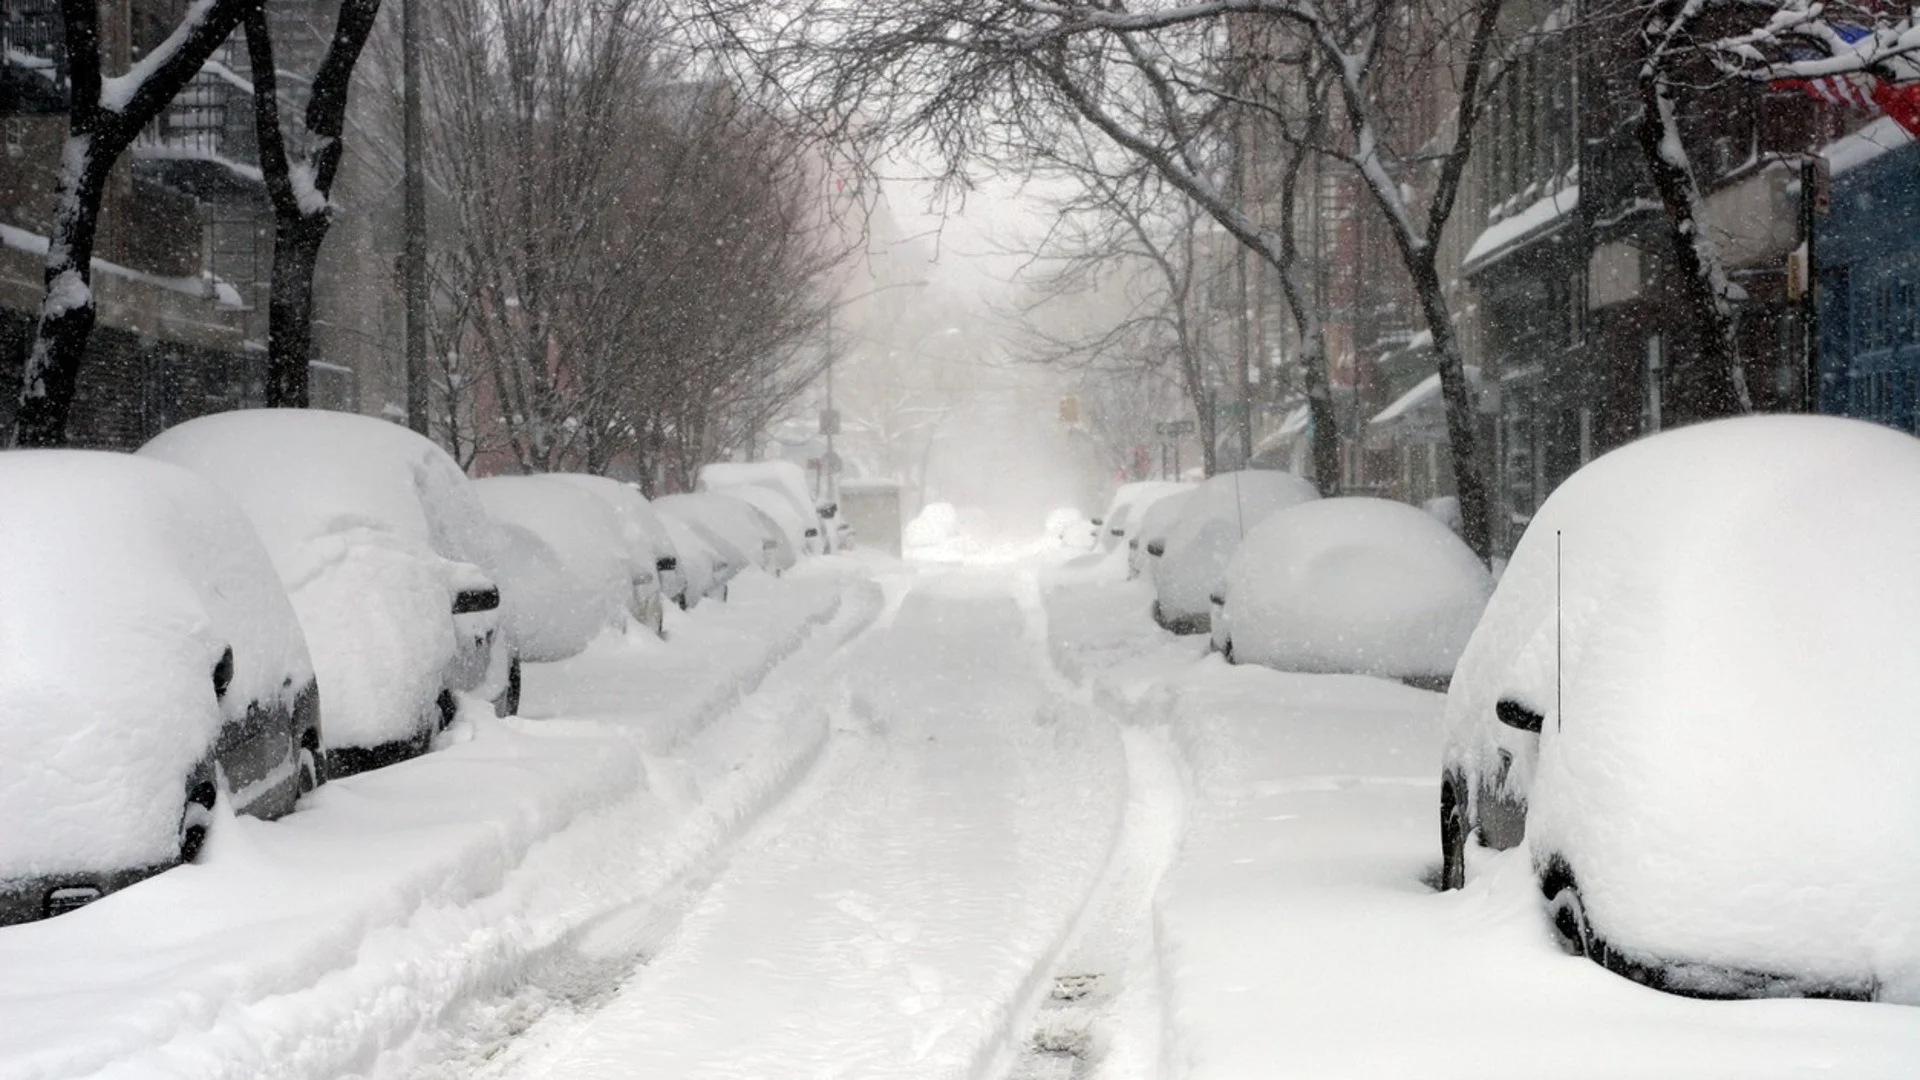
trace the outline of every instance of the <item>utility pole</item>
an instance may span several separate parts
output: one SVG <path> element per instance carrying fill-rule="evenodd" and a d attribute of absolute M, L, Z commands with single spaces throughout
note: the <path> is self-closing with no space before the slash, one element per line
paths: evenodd
<path fill-rule="evenodd" d="M 404 204 L 403 282 L 406 326 L 405 351 L 405 385 L 407 426 L 421 435 L 430 435 L 426 347 L 427 291 L 425 271 L 426 244 L 420 84 L 420 32 L 417 0 L 402 0 Z"/>

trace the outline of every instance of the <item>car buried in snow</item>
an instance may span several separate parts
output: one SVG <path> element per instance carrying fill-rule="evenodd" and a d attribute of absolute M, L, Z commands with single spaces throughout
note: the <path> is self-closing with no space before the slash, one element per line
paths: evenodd
<path fill-rule="evenodd" d="M 241 814 L 277 819 L 324 779 L 318 691 L 305 639 L 273 565 L 244 515 L 207 481 L 173 465 L 96 451 L 14 451 L 0 459 L 0 661 L 0 847 L 0 925 L 61 914 L 199 855 L 221 798 Z"/>
<path fill-rule="evenodd" d="M 1179 501 L 1174 520 L 1153 554 L 1151 571 L 1155 592 L 1151 615 L 1163 627 L 1180 635 L 1209 632 L 1212 598 L 1241 539 L 1269 515 L 1319 496 L 1312 484 L 1290 473 L 1274 470 L 1246 470 L 1219 474 L 1208 479 Z"/>
<path fill-rule="evenodd" d="M 369 417 L 321 410 L 262 409 L 222 413 L 186 422 L 160 434 L 138 453 L 179 465 L 204 476 L 233 499 L 258 531 L 301 621 L 331 717 L 322 732 L 328 771 L 338 777 L 418 756 L 457 714 L 457 692 L 499 698 L 506 688 L 511 651 L 499 631 L 502 597 L 498 582 L 498 534 L 461 469 L 433 442 L 397 425 Z"/>
<path fill-rule="evenodd" d="M 1212 647 L 1234 663 L 1254 663 L 1286 671 L 1359 674 L 1398 679 L 1427 689 L 1444 689 L 1493 587 L 1491 575 L 1466 544 L 1434 516 L 1407 504 L 1367 496 L 1310 500 L 1268 516 L 1243 539 L 1213 600 Z"/>
<path fill-rule="evenodd" d="M 551 473 L 550 478 L 584 489 L 603 499 L 614 510 L 628 554 L 634 587 L 635 619 L 658 634 L 663 632 L 664 605 L 670 602 L 686 609 L 687 578 L 679 565 L 679 556 L 661 518 L 636 485 L 597 475 L 574 473 Z"/>
<path fill-rule="evenodd" d="M 1563 944 L 1615 972 L 1665 991 L 1700 997 L 1822 996 L 1920 1002 L 1920 663 L 1920 440 L 1858 420 L 1773 415 L 1692 425 L 1624 446 L 1583 467 L 1554 492 L 1530 523 L 1458 664 L 1447 699 L 1441 793 L 1442 885 L 1459 888 L 1475 870 L 1475 847 L 1526 847 L 1547 914 Z"/>

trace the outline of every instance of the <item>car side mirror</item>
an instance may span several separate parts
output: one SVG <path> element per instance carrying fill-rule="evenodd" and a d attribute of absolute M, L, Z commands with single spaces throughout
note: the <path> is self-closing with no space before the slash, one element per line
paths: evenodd
<path fill-rule="evenodd" d="M 662 556 L 656 559 L 656 570 L 662 573 L 669 572 L 677 569 L 677 557 L 673 556 Z"/>
<path fill-rule="evenodd" d="M 231 685 L 234 675 L 235 659 L 231 646 L 225 648 L 221 656 L 214 666 L 212 672 L 212 683 L 217 700 L 224 699 Z"/>
<path fill-rule="evenodd" d="M 483 588 L 470 588 L 460 590 L 455 596 L 452 606 L 452 613 L 456 615 L 476 613 L 496 610 L 501 602 L 498 587 L 488 586 Z"/>
<path fill-rule="evenodd" d="M 1089 519 L 1091 525 L 1096 526 L 1100 526 L 1104 524 L 1103 519 L 1099 517 L 1095 517 Z"/>
<path fill-rule="evenodd" d="M 1149 554 L 1154 557 L 1163 557 L 1165 550 L 1163 542 L 1157 540 L 1151 542 L 1146 546 Z"/>
<path fill-rule="evenodd" d="M 807 538 L 817 538 L 819 534 L 818 528 L 807 528 L 804 532 L 804 536 Z"/>
<path fill-rule="evenodd" d="M 1542 730 L 1544 719 L 1543 715 L 1512 699 L 1502 699 L 1497 702 L 1495 710 L 1496 716 L 1502 723 L 1519 730 L 1537 733 Z"/>

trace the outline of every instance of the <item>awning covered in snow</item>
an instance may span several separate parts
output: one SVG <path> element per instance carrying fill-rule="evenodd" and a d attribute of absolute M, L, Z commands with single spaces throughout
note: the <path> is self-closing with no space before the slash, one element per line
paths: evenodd
<path fill-rule="evenodd" d="M 1398 425 L 1424 424 L 1434 419 L 1444 420 L 1444 407 L 1441 400 L 1440 374 L 1435 371 L 1372 417 L 1368 426 L 1375 428 L 1389 428 Z M 1479 368 L 1467 365 L 1464 369 L 1470 387 L 1477 392 L 1481 381 Z"/>
<path fill-rule="evenodd" d="M 1543 197 L 1524 209 L 1489 226 L 1478 236 L 1464 258 L 1463 269 L 1470 274 L 1482 270 L 1517 248 L 1524 242 L 1541 238 L 1556 231 L 1570 221 L 1579 201 L 1579 184 L 1571 184 Z"/>

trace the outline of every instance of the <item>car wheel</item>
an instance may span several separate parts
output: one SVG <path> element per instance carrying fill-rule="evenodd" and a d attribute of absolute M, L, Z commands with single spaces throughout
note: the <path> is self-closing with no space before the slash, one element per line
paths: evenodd
<path fill-rule="evenodd" d="M 298 751 L 297 762 L 297 798 L 305 797 L 313 792 L 325 780 L 321 770 L 320 759 L 315 747 L 303 744 Z"/>
<path fill-rule="evenodd" d="M 202 780 L 192 785 L 188 791 L 179 828 L 179 854 L 181 863 L 190 863 L 197 860 L 203 848 L 212 824 L 216 792 L 215 786 L 211 780 Z"/>
<path fill-rule="evenodd" d="M 494 701 L 495 716 L 504 717 L 516 715 L 520 709 L 522 685 L 522 661 L 516 656 L 510 660 L 505 689 L 500 697 Z"/>
<path fill-rule="evenodd" d="M 1541 880 L 1541 890 L 1546 899 L 1548 914 L 1556 935 L 1565 949 L 1572 955 L 1585 955 L 1597 960 L 1602 959 L 1595 954 L 1592 928 L 1584 907 L 1579 888 L 1569 867 L 1557 857 L 1550 862 Z"/>
<path fill-rule="evenodd" d="M 1440 883 L 1442 890 L 1463 889 L 1465 882 L 1465 850 L 1468 831 L 1464 800 L 1461 796 L 1461 783 L 1455 774 L 1449 773 L 1443 776 L 1440 801 L 1442 856 Z"/>

